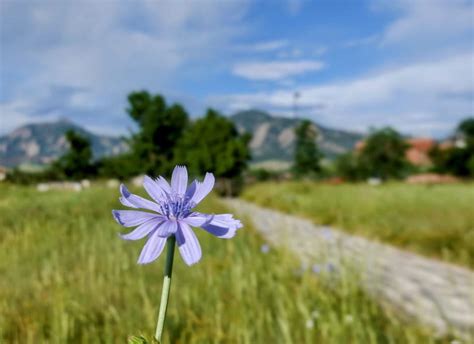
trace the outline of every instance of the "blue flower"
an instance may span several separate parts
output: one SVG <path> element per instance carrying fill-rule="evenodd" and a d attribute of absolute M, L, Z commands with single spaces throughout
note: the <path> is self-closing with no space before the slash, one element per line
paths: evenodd
<path fill-rule="evenodd" d="M 181 256 L 187 265 L 192 265 L 198 262 L 202 255 L 200 244 L 191 227 L 200 227 L 206 231 L 220 238 L 228 239 L 233 237 L 238 229 L 242 227 L 241 221 L 233 218 L 233 214 L 225 214 L 211 215 L 194 212 L 193 208 L 210 193 L 214 185 L 215 179 L 212 173 L 206 173 L 203 182 L 194 181 L 188 186 L 188 174 L 185 166 L 176 166 L 172 174 L 171 185 L 162 177 L 155 179 L 145 176 L 143 186 L 153 201 L 131 194 L 123 184 L 120 187 L 120 201 L 124 206 L 143 209 L 148 211 L 134 210 L 112 210 L 115 220 L 124 227 L 136 227 L 131 233 L 120 235 L 125 240 L 138 240 L 146 237 L 148 238 L 142 250 L 138 260 L 138 264 L 147 264 L 157 259 L 162 252 L 169 236 L 175 236 Z"/>

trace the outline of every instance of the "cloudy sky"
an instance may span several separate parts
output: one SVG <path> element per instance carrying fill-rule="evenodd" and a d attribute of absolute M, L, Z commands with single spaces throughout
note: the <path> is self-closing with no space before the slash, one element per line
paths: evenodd
<path fill-rule="evenodd" d="M 474 114 L 474 2 L 467 0 L 394 0 L 248 1 L 216 0 L 184 1 L 43 0 L 39 1 L 1 0 L 0 111 L 0 135 L 24 123 L 50 120 L 66 117 L 96 132 L 111 134 L 127 133 L 132 124 L 125 113 L 127 93 L 142 89 L 164 94 L 169 101 L 183 103 L 193 117 L 201 115 L 207 107 L 214 107 L 226 114 L 249 108 L 260 108 L 276 114 L 289 116 L 293 114 L 294 93 L 298 91 L 298 116 L 310 118 L 323 125 L 360 131 L 389 124 L 408 134 L 443 136 L 450 132 L 459 120 Z"/>

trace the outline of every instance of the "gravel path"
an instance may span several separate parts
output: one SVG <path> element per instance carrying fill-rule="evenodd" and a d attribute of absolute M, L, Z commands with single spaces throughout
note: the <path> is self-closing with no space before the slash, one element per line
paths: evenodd
<path fill-rule="evenodd" d="M 238 199 L 225 199 L 224 203 L 245 219 L 251 220 L 254 226 L 273 246 L 284 245 L 300 256 L 303 263 L 317 271 L 328 266 L 323 264 L 331 263 L 330 268 L 349 264 L 360 272 L 364 288 L 379 299 L 402 311 L 405 315 L 433 328 L 440 335 L 452 332 L 468 340 L 474 340 L 474 272 L 467 269 L 426 258 L 386 245 L 374 242 L 323 226 L 318 226 L 307 220 L 260 207 Z"/>

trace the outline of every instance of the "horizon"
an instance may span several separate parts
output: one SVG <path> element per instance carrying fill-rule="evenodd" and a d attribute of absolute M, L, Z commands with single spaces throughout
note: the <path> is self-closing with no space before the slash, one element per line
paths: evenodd
<path fill-rule="evenodd" d="M 63 116 L 55 118 L 49 118 L 25 123 L 20 125 L 5 133 L 0 132 L 0 138 L 5 137 L 22 128 L 30 125 L 53 124 L 60 122 L 67 122 L 98 136 L 104 136 L 114 138 L 125 136 L 130 133 L 131 130 L 137 130 L 136 124 L 132 124 L 134 128 L 127 127 L 127 133 L 119 133 L 117 134 L 98 131 L 97 129 L 91 129 L 70 118 Z M 243 112 L 252 111 L 262 112 L 267 115 L 273 118 L 283 118 L 303 120 L 308 118 L 304 117 L 298 117 L 273 114 L 264 110 L 256 108 L 249 108 L 249 109 L 237 111 L 231 114 L 223 114 L 225 117 L 230 118 Z M 377 127 L 369 128 L 365 131 L 361 131 L 328 126 L 310 119 L 315 125 L 329 129 L 341 131 L 348 133 L 358 134 L 364 136 L 369 135 L 371 130 L 383 129 L 383 127 Z M 457 125 L 454 125 L 451 131 L 446 134 L 445 136 L 411 135 L 400 131 L 400 134 L 406 138 L 433 139 L 437 141 L 441 141 L 450 138 L 456 130 Z M 203 116 L 193 116 L 189 119 L 192 121 L 197 120 Z"/>
<path fill-rule="evenodd" d="M 227 115 L 246 109 L 256 108 L 276 116 L 292 117 L 296 103 L 298 115 L 329 128 L 365 133 L 372 127 L 390 126 L 407 135 L 440 138 L 448 136 L 462 119 L 474 116 L 474 47 L 474 3 L 466 0 L 406 1 L 381 2 L 370 0 L 354 2 L 336 2 L 287 0 L 274 3 L 242 1 L 215 2 L 211 0 L 186 4 L 171 1 L 130 3 L 123 1 L 99 3 L 84 0 L 66 3 L 52 1 L 34 2 L 3 1 L 0 5 L 2 21 L 1 42 L 2 49 L 0 107 L 1 119 L 0 136 L 28 123 L 49 121 L 65 117 L 92 132 L 104 135 L 123 135 L 134 125 L 125 112 L 127 93 L 142 89 L 161 94 L 171 103 L 180 102 L 194 119 L 211 107 Z"/>

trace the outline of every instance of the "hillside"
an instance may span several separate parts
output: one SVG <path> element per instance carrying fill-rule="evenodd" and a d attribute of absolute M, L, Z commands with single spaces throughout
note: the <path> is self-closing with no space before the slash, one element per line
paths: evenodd
<path fill-rule="evenodd" d="M 0 165 L 10 167 L 21 165 L 43 165 L 48 164 L 63 154 L 68 149 L 64 134 L 67 130 L 72 129 L 90 139 L 95 159 L 109 155 L 114 155 L 126 151 L 127 147 L 123 139 L 116 137 L 97 135 L 67 120 L 59 120 L 55 122 L 30 124 L 21 127 L 4 136 L 0 137 Z M 287 163 L 292 160 L 295 140 L 294 129 L 301 119 L 297 119 L 272 116 L 265 112 L 257 110 L 250 110 L 237 113 L 229 117 L 236 125 L 240 132 L 250 132 L 253 136 L 250 146 L 254 163 L 269 162 L 278 164 L 282 162 Z M 353 148 L 356 142 L 362 138 L 360 134 L 339 130 L 324 127 L 318 124 L 314 124 L 315 128 L 318 133 L 318 144 L 325 157 L 332 158 Z"/>
<path fill-rule="evenodd" d="M 239 131 L 252 133 L 252 140 L 250 144 L 254 162 L 261 162 L 271 160 L 289 161 L 293 159 L 293 155 L 295 140 L 294 129 L 302 119 L 298 119 L 272 116 L 265 112 L 257 110 L 240 111 L 229 118 L 237 125 Z M 315 129 L 318 133 L 317 141 L 319 146 L 326 158 L 333 158 L 352 149 L 356 142 L 363 138 L 363 135 L 356 133 L 324 127 L 318 124 L 314 124 Z"/>
<path fill-rule="evenodd" d="M 127 147 L 124 141 L 117 137 L 113 137 L 98 135 L 94 134 L 67 120 L 61 120 L 54 122 L 30 124 L 23 126 L 4 136 L 0 136 L 0 165 L 11 167 L 23 164 L 41 165 L 48 164 L 66 152 L 67 148 L 67 143 L 64 136 L 65 132 L 70 129 L 74 130 L 87 138 L 91 141 L 93 150 L 94 158 L 97 158 L 108 155 L 114 155 L 125 151 Z"/>

